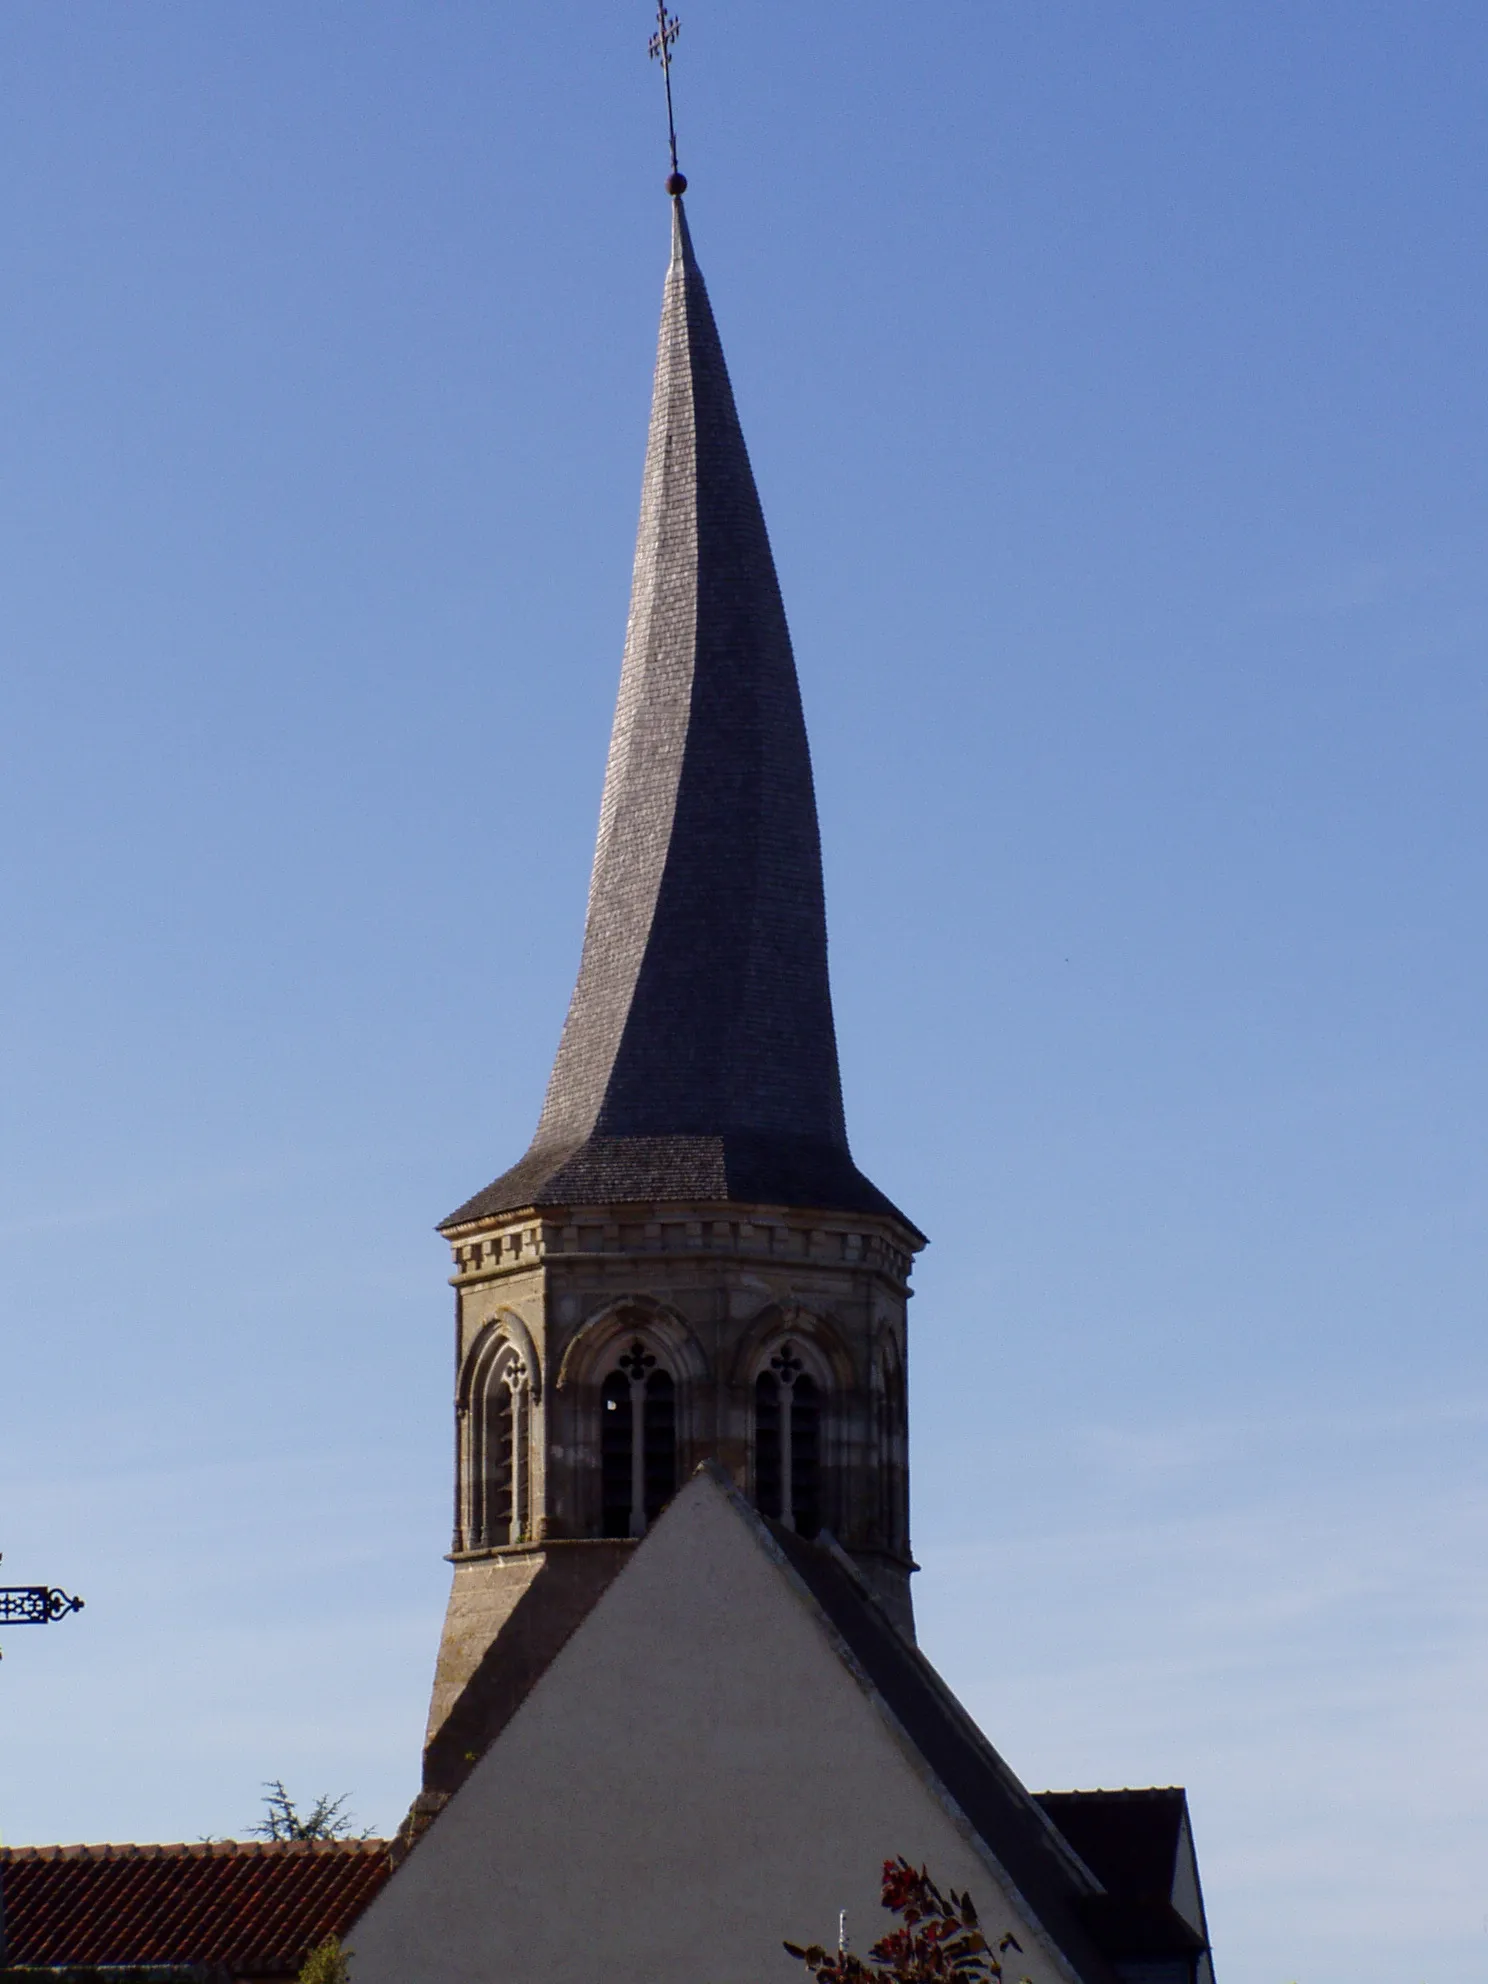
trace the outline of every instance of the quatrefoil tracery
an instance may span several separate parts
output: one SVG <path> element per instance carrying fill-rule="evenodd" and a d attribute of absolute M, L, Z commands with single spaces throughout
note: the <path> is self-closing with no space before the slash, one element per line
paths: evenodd
<path fill-rule="evenodd" d="M 639 1339 L 634 1339 L 617 1366 L 634 1384 L 643 1382 L 648 1372 L 654 1368 L 657 1361 L 654 1355 L 647 1351 Z"/>
<path fill-rule="evenodd" d="M 770 1360 L 771 1368 L 776 1374 L 781 1385 L 792 1386 L 804 1372 L 805 1367 L 793 1344 L 787 1342 Z"/>

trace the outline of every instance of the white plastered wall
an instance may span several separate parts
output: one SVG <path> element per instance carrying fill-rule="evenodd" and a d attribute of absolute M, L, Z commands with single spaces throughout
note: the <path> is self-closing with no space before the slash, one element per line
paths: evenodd
<path fill-rule="evenodd" d="M 782 1951 L 782 1940 L 835 1942 L 839 1910 L 846 1907 L 852 1944 L 861 1952 L 892 1924 L 878 1904 L 882 1860 L 902 1852 L 945 1884 L 970 1888 L 989 1932 L 1012 1928 L 1024 1948 L 1007 1974 L 1052 1984 L 1069 1974 L 995 1880 L 991 1865 L 840 1653 L 820 1615 L 772 1553 L 755 1523 L 708 1474 L 688 1484 L 433 1826 L 350 1934 L 354 1984 L 652 1984 L 801 1984 L 805 1971 Z"/>

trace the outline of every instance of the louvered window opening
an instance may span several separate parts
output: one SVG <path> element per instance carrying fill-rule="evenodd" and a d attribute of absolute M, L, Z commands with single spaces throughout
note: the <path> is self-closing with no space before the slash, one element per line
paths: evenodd
<path fill-rule="evenodd" d="M 755 1501 L 761 1512 L 806 1537 L 815 1537 L 822 1525 L 821 1490 L 821 1439 L 822 1399 L 820 1388 L 805 1370 L 789 1344 L 772 1358 L 770 1368 L 760 1373 L 755 1384 Z"/>
<path fill-rule="evenodd" d="M 616 1369 L 605 1379 L 601 1392 L 601 1441 L 602 1535 L 615 1538 L 642 1537 L 675 1492 L 677 1476 L 676 1393 L 674 1381 L 638 1339 L 629 1346 Z"/>
<path fill-rule="evenodd" d="M 530 1528 L 530 1398 L 522 1365 L 514 1359 L 486 1381 L 477 1406 L 474 1427 L 475 1450 L 472 1456 L 470 1542 L 477 1547 L 497 1547 L 527 1541 Z"/>

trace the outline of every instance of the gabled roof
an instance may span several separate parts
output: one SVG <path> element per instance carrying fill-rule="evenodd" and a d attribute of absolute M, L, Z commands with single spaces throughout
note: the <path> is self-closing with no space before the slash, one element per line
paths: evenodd
<path fill-rule="evenodd" d="M 1097 1797 L 1084 1833 L 1027 1791 L 919 1652 L 879 1605 L 857 1566 L 829 1538 L 811 1542 L 760 1517 L 716 1463 L 705 1463 L 685 1485 L 541 1673 L 350 1936 L 362 1984 L 458 1984 L 485 1946 L 510 1950 L 517 1973 L 576 1984 L 595 1950 L 617 1971 L 671 1984 L 704 1975 L 756 1976 L 783 1934 L 819 1933 L 847 1905 L 862 1937 L 881 1860 L 896 1851 L 927 1862 L 936 1878 L 971 1888 L 986 1922 L 1017 1930 L 1035 1975 L 1074 1984 L 1114 1984 L 1131 1962 L 1179 1960 L 1174 1976 L 1188 1975 L 1205 1939 L 1180 1921 L 1178 1864 L 1190 1855 L 1181 1793 L 1128 1794 L 1136 1832 L 1125 1839 L 1123 1801 Z M 488 1878 L 506 1859 L 514 1813 L 522 1842 L 521 1877 Z M 668 1899 L 659 1912 L 646 1901 L 655 1883 Z M 1119 1935 L 1128 1903 L 1136 1942 Z"/>
<path fill-rule="evenodd" d="M 1037 1793 L 1037 1802 L 1102 1883 L 1103 1892 L 1085 1905 L 1085 1915 L 1104 1950 L 1117 1959 L 1193 1956 L 1207 1949 L 1208 1938 L 1184 1791 L 1181 1787 Z"/>
<path fill-rule="evenodd" d="M 828 1539 L 813 1544 L 769 1522 L 768 1529 L 896 1720 L 1082 1976 L 1098 1974 L 1112 1964 L 1195 1957 L 1209 1948 L 1184 1791 L 1181 1787 L 1028 1793 L 919 1650 L 896 1630 L 847 1556 Z"/>
<path fill-rule="evenodd" d="M 346 1928 L 388 1877 L 387 1842 L 368 1840 L 270 1843 L 221 1841 L 200 1844 L 35 1846 L 0 1849 L 0 1894 L 3 1898 L 4 1962 L 12 1966 L 197 1966 L 217 1968 L 236 1978 L 294 1977 L 310 1949 Z"/>
<path fill-rule="evenodd" d="M 821 859 L 811 765 L 792 648 L 764 520 L 714 319 L 679 195 L 673 201 L 673 252 L 665 289 L 627 638 L 604 791 L 580 970 L 534 1143 L 522 1161 L 449 1216 L 445 1228 L 527 1206 L 733 1200 L 903 1217 L 854 1166 L 847 1144 L 829 983 Z"/>
<path fill-rule="evenodd" d="M 896 1629 L 844 1552 L 830 1542 L 809 1542 L 748 1510 L 749 1515 L 764 1525 L 818 1605 L 860 1671 L 941 1785 L 1008 1875 L 1077 1972 L 1089 1980 L 1109 1976 L 1104 1954 L 1086 1928 L 1083 1905 L 1100 1892 L 1101 1882 L 989 1742 L 922 1653 Z"/>

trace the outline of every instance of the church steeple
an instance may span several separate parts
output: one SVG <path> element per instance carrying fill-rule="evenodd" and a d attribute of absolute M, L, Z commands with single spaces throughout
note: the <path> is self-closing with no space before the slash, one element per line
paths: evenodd
<path fill-rule="evenodd" d="M 676 193 L 626 645 L 594 859 L 582 962 L 538 1129 L 526 1157 L 450 1217 L 447 1226 L 527 1205 L 693 1198 L 894 1213 L 848 1155 L 829 983 L 820 848 L 809 752 L 788 628 L 763 517 L 706 288 L 693 251 L 681 194 Z"/>
<path fill-rule="evenodd" d="M 673 174 L 673 221 L 631 606 L 579 975 L 534 1143 L 519 1163 L 447 1219 L 458 1311 L 455 1577 L 430 1709 L 424 1812 L 453 1790 L 683 1481 L 703 1462 L 720 1465 L 767 1519 L 803 1540 L 830 1533 L 901 1630 L 911 1632 L 906 1386 L 908 1275 L 922 1236 L 854 1166 L 846 1139 L 829 987 L 820 852 L 810 762 L 792 651 L 770 549 L 719 340 Z"/>

